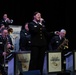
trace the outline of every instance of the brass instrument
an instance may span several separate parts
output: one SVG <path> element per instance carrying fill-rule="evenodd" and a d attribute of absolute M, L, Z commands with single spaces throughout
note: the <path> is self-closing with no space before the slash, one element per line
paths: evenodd
<path fill-rule="evenodd" d="M 64 40 L 59 46 L 57 49 L 58 50 L 63 50 L 68 49 L 68 41 L 69 43 L 68 39 L 64 38 Z"/>
<path fill-rule="evenodd" d="M 5 67 L 6 63 L 6 60 L 7 56 L 11 51 L 11 50 L 7 48 L 7 46 L 9 43 L 7 35 L 5 39 L 4 51 L 5 52 L 7 53 L 4 55 L 4 69 L 6 73 L 6 65 Z"/>

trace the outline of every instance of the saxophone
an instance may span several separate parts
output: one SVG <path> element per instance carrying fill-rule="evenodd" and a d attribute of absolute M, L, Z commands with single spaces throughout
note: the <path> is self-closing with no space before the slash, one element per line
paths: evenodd
<path fill-rule="evenodd" d="M 58 46 L 57 50 L 64 50 L 69 48 L 68 45 L 68 41 L 69 43 L 68 39 L 64 38 L 64 41 Z"/>
<path fill-rule="evenodd" d="M 7 48 L 7 46 L 9 43 L 9 39 L 10 38 L 6 37 L 6 43 L 5 41 L 4 51 L 9 54 L 11 51 L 11 49 Z M 13 48 L 13 45 L 12 46 Z"/>

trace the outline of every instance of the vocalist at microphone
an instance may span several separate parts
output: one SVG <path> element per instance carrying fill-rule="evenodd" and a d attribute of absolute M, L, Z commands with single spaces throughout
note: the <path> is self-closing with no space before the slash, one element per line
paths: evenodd
<path fill-rule="evenodd" d="M 41 17 L 40 22 L 43 24 L 45 24 L 45 20 L 42 18 Z"/>

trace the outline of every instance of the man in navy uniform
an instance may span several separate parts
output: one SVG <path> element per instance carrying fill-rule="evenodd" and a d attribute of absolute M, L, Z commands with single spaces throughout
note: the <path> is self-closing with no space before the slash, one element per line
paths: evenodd
<path fill-rule="evenodd" d="M 3 18 L 0 20 L 0 24 L 4 24 L 6 28 L 9 28 L 9 24 L 10 26 L 13 22 L 13 20 L 8 18 L 8 15 L 7 14 L 3 14 Z"/>
<path fill-rule="evenodd" d="M 24 23 L 26 24 L 21 28 L 20 35 L 19 46 L 21 51 L 30 51 L 31 40 L 30 39 L 31 37 L 29 32 L 28 23 Z"/>
<path fill-rule="evenodd" d="M 8 30 L 5 28 L 4 27 L 1 31 L 0 40 L 0 68 L 2 75 L 7 75 L 6 72 L 5 73 L 3 66 L 2 68 L 2 64 L 5 64 L 4 60 L 4 56 L 8 56 L 6 55 L 11 51 L 9 50 L 13 50 L 14 47 L 13 46 L 12 41 L 9 35 L 8 34 Z M 6 59 L 5 58 L 5 60 L 6 60 Z"/>

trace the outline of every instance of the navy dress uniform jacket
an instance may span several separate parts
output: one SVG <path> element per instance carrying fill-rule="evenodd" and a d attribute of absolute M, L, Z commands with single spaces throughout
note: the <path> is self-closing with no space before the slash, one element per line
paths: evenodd
<path fill-rule="evenodd" d="M 46 31 L 45 26 L 43 26 L 34 22 L 33 20 L 30 24 L 29 22 L 28 28 L 29 26 L 29 31 L 31 35 L 31 45 L 34 46 L 43 46 L 47 45 L 47 39 L 46 41 L 47 37 L 46 39 L 47 35 L 46 37 Z"/>

